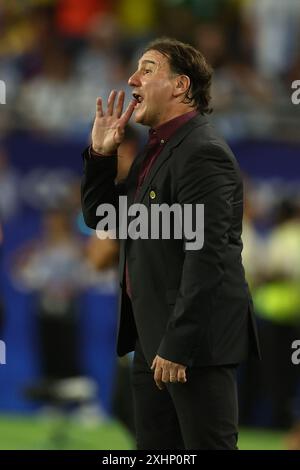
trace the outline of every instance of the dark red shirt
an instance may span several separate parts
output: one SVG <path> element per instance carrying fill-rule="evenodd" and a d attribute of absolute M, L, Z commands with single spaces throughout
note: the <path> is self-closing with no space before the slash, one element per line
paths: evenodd
<path fill-rule="evenodd" d="M 147 152 L 138 177 L 138 182 L 135 195 L 135 199 L 136 199 L 143 183 L 152 166 L 163 149 L 164 146 L 174 133 L 185 123 L 198 114 L 195 110 L 179 116 L 163 124 L 156 128 L 149 130 L 149 138 L 146 147 Z M 131 287 L 127 262 L 126 259 L 125 270 L 126 292 L 131 299 Z"/>

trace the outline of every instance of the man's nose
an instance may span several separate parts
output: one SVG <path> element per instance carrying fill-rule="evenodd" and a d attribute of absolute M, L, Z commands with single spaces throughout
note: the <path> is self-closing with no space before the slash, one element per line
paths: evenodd
<path fill-rule="evenodd" d="M 139 84 L 138 74 L 136 71 L 133 75 L 132 74 L 128 80 L 128 85 L 131 86 L 138 86 Z"/>

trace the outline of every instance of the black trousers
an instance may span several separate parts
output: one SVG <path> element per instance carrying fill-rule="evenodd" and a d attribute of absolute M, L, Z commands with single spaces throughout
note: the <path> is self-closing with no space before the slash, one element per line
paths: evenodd
<path fill-rule="evenodd" d="M 139 341 L 137 341 L 133 362 L 132 377 L 134 408 L 137 445 L 137 449 L 192 449 L 196 450 L 223 449 L 237 449 L 238 425 L 238 406 L 236 380 L 236 366 L 218 366 L 187 369 L 187 380 L 186 384 L 176 383 L 167 383 L 163 391 L 159 390 L 154 381 L 153 374 L 146 361 Z"/>

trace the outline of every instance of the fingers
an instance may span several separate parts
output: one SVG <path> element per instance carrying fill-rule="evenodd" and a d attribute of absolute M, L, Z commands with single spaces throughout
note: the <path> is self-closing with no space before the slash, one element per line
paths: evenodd
<path fill-rule="evenodd" d="M 171 377 L 172 377 L 172 381 L 177 381 L 177 370 L 171 369 L 168 367 L 163 367 L 162 372 L 162 381 L 165 383 L 167 383 L 171 381 Z"/>
<path fill-rule="evenodd" d="M 186 373 L 186 369 L 184 368 L 179 368 L 177 378 L 178 382 L 183 383 L 187 382 Z"/>
<path fill-rule="evenodd" d="M 112 90 L 109 96 L 108 100 L 107 111 L 107 115 L 108 115 L 112 116 L 113 114 L 115 98 L 116 98 L 117 92 L 116 90 Z"/>
<path fill-rule="evenodd" d="M 154 380 L 157 386 L 160 390 L 163 390 L 164 386 L 162 380 L 162 370 L 161 368 L 156 366 L 154 374 Z"/>
<path fill-rule="evenodd" d="M 125 96 L 125 92 L 123 90 L 119 92 L 118 95 L 116 107 L 114 114 L 117 118 L 120 118 L 123 110 Z"/>
<path fill-rule="evenodd" d="M 178 370 L 170 370 L 170 380 L 168 380 L 172 383 L 174 383 L 178 382 Z"/>
<path fill-rule="evenodd" d="M 160 367 L 157 367 L 157 356 L 156 356 L 153 361 L 151 366 L 151 370 L 154 370 L 154 380 L 156 384 L 157 387 L 161 390 L 163 390 L 164 387 L 162 382 L 161 379 L 161 373 L 162 371 Z"/>
<path fill-rule="evenodd" d="M 151 370 L 153 370 L 155 368 L 157 359 L 157 356 L 156 356 L 153 361 L 151 366 Z"/>
<path fill-rule="evenodd" d="M 125 97 L 125 93 L 122 89 L 119 93 L 115 90 L 112 90 L 108 98 L 106 116 L 113 116 L 120 120 L 119 121 L 120 130 L 124 130 L 137 104 L 136 100 L 131 100 L 124 113 L 122 114 L 124 103 Z M 99 96 L 96 101 L 96 116 L 99 118 L 104 116 L 102 100 Z M 115 108 L 115 102 L 117 95 L 118 95 L 117 102 Z"/>
<path fill-rule="evenodd" d="M 102 104 L 102 100 L 99 96 L 96 101 L 96 116 L 99 117 L 103 117 L 104 113 L 103 112 Z"/>
<path fill-rule="evenodd" d="M 136 100 L 131 100 L 125 111 L 121 117 L 120 120 L 122 126 L 125 127 L 131 117 L 134 110 L 137 104 Z"/>

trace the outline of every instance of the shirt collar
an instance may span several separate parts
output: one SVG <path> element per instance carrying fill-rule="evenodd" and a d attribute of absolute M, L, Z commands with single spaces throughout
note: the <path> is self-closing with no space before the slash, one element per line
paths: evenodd
<path fill-rule="evenodd" d="M 161 143 L 164 143 L 169 140 L 174 133 L 184 124 L 198 114 L 198 111 L 194 110 L 176 117 L 164 123 L 156 128 L 151 128 L 149 131 L 149 139 L 154 140 L 154 139 Z"/>

